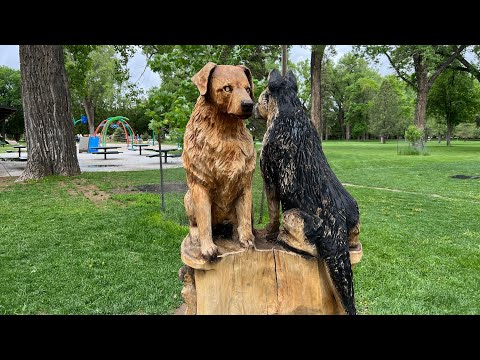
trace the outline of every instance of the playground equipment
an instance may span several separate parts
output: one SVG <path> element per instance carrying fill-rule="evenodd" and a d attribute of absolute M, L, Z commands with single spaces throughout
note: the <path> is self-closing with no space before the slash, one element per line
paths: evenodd
<path fill-rule="evenodd" d="M 81 118 L 77 120 L 73 119 L 74 123 L 74 127 L 75 126 L 80 122 L 83 124 L 87 124 L 87 116 L 83 115 L 81 115 Z"/>
<path fill-rule="evenodd" d="M 90 140 L 92 143 L 92 139 L 97 139 L 97 145 L 91 145 L 94 146 L 98 146 L 99 137 L 101 137 L 102 146 L 106 146 L 108 128 L 116 128 L 122 126 L 125 133 L 127 144 L 127 149 L 133 150 L 133 142 L 138 142 L 135 138 L 135 134 L 128 122 L 128 118 L 121 116 L 117 116 L 113 117 L 110 117 L 104 120 L 99 124 Z M 132 143 L 130 142 L 130 138 L 132 139 Z"/>

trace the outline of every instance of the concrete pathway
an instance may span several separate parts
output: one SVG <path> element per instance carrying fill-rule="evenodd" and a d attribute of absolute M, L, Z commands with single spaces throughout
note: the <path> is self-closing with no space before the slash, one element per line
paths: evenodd
<path fill-rule="evenodd" d="M 141 155 L 139 155 L 139 150 L 131 150 L 127 149 L 126 144 L 106 144 L 114 146 L 121 146 L 121 149 L 114 149 L 123 152 L 119 154 L 109 154 L 105 161 L 103 155 L 87 153 L 77 153 L 81 172 L 92 172 L 131 171 L 154 170 L 159 170 L 159 157 L 147 157 L 147 155 L 156 153 L 143 149 Z M 0 177 L 19 176 L 23 171 L 26 165 L 27 161 L 12 161 L 8 160 L 4 161 L 0 160 Z M 168 158 L 167 164 L 163 163 L 164 159 L 162 155 L 162 164 L 163 168 L 173 168 L 182 167 L 182 162 L 181 157 L 172 158 Z M 14 158 L 19 156 L 17 151 L 10 153 L 1 153 L 0 158 Z M 161 149 L 176 149 L 176 146 L 164 145 Z M 21 156 L 25 156 L 24 151 Z M 158 148 L 158 144 L 157 146 L 151 148 Z"/>

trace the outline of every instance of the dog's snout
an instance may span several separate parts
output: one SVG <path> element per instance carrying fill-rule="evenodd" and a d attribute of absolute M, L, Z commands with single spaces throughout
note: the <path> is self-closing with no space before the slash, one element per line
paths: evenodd
<path fill-rule="evenodd" d="M 242 101 L 241 103 L 241 107 L 243 112 L 252 112 L 253 110 L 253 105 L 254 105 L 252 101 Z"/>

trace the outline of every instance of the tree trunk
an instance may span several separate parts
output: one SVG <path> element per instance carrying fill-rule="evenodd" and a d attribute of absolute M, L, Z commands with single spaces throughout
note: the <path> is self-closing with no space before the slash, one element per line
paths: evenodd
<path fill-rule="evenodd" d="M 346 313 L 338 293 L 334 286 L 324 260 L 309 256 L 304 256 L 285 249 L 276 242 L 268 242 L 258 236 L 255 240 L 255 248 L 248 250 L 240 246 L 239 242 L 228 237 L 213 239 L 222 255 L 214 262 L 208 262 L 201 258 L 199 242 L 192 241 L 189 233 L 182 242 L 180 251 L 182 261 L 185 265 L 180 269 L 179 274 L 184 286 L 181 292 L 187 306 L 185 314 L 194 315 L 221 315 L 316 314 L 330 314 L 341 315 Z M 358 243 L 357 247 L 349 249 L 349 258 L 352 268 L 361 261 L 363 254 L 362 244 Z"/>
<path fill-rule="evenodd" d="M 447 119 L 447 124 L 446 141 L 446 145 L 449 146 L 450 146 L 451 141 L 451 137 L 453 130 L 453 122 Z"/>
<path fill-rule="evenodd" d="M 351 125 L 352 124 L 348 123 L 346 125 L 346 140 L 350 140 L 351 138 Z"/>
<path fill-rule="evenodd" d="M 320 141 L 323 136 L 322 130 L 323 130 L 321 114 L 322 113 L 321 84 L 322 66 L 322 62 L 326 45 L 312 45 L 311 58 L 311 119 L 319 135 Z"/>
<path fill-rule="evenodd" d="M 95 108 L 92 100 L 87 98 L 86 97 L 83 101 L 84 108 L 88 119 L 87 124 L 88 124 L 89 134 L 93 135 L 95 131 Z"/>
<path fill-rule="evenodd" d="M 425 127 L 426 111 L 427 101 L 429 89 L 428 80 L 428 71 L 426 66 L 424 62 L 423 56 L 419 54 L 415 54 L 413 58 L 414 58 L 415 73 L 417 81 L 417 93 L 415 115 L 415 124 L 417 128 L 423 131 Z"/>
<path fill-rule="evenodd" d="M 70 94 L 64 64 L 63 46 L 59 45 L 20 45 L 19 49 L 23 107 L 24 111 L 26 138 L 28 149 L 28 157 L 26 168 L 17 181 L 22 181 L 30 179 L 39 179 L 49 175 L 58 175 L 71 176 L 81 174 L 76 153 L 74 126 L 72 120 Z"/>
<path fill-rule="evenodd" d="M 0 136 L 5 142 L 6 140 L 6 119 L 5 119 L 2 124 L 2 130 L 0 135 L 2 136 Z"/>
<path fill-rule="evenodd" d="M 341 138 L 342 140 L 345 139 L 345 129 L 344 116 L 345 116 L 343 107 L 339 106 L 338 118 L 340 126 L 341 132 Z"/>
<path fill-rule="evenodd" d="M 380 135 L 380 138 L 381 144 L 385 144 L 385 136 L 384 135 Z"/>

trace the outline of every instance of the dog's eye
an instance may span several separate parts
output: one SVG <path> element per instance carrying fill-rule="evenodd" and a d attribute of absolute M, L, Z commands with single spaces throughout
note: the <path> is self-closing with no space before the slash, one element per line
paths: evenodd
<path fill-rule="evenodd" d="M 247 93 L 250 94 L 251 94 L 251 89 L 250 88 L 246 88 Z"/>
<path fill-rule="evenodd" d="M 226 86 L 223 88 L 225 92 L 231 92 L 232 90 L 233 89 L 229 86 Z"/>

